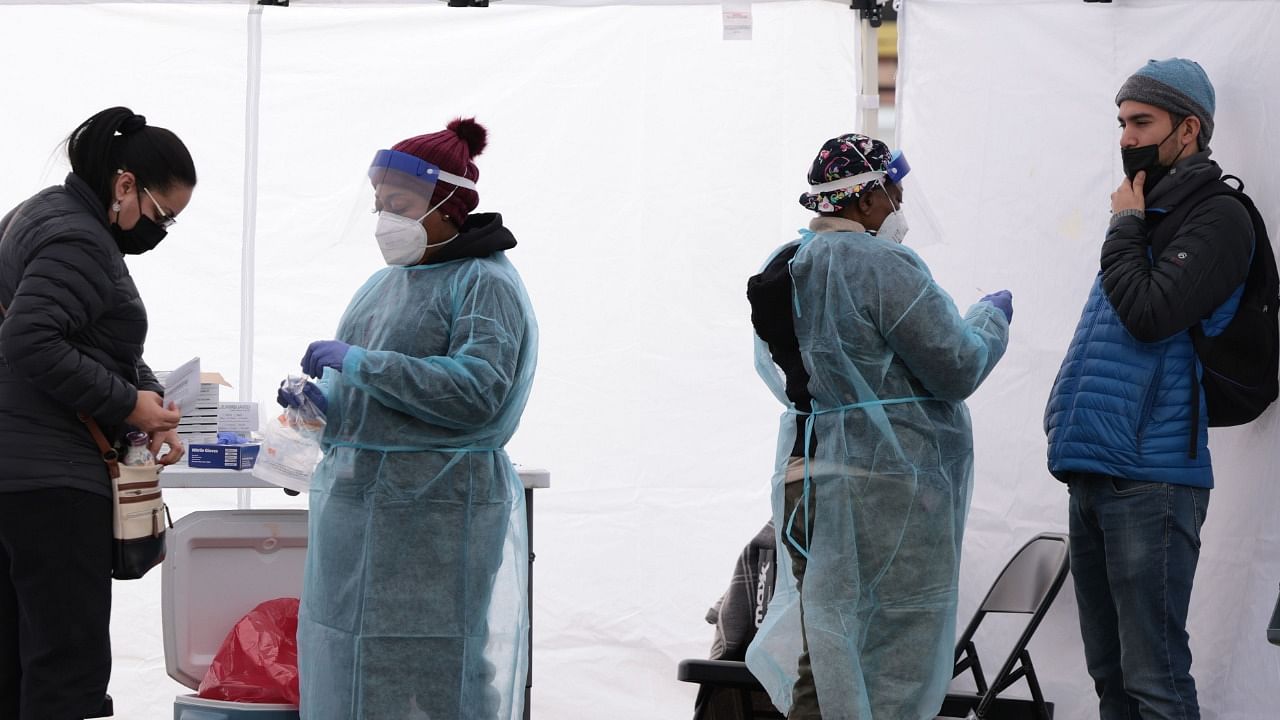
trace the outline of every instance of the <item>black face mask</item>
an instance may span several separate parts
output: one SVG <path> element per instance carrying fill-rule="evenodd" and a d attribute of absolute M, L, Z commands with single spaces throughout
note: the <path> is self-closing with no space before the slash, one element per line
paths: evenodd
<path fill-rule="evenodd" d="M 110 229 L 122 253 L 129 255 L 138 255 L 154 249 L 167 235 L 167 231 L 148 217 L 143 214 L 133 228 L 127 230 L 121 228 L 118 224 L 112 223 Z"/>
<path fill-rule="evenodd" d="M 127 255 L 139 255 L 155 248 L 167 236 L 167 230 L 146 215 L 140 213 L 139 219 L 133 228 L 126 230 L 122 228 L 116 223 L 111 224 L 110 229 L 121 252 Z M 141 208 L 141 193 L 138 192 L 139 208 Z"/>
<path fill-rule="evenodd" d="M 1130 148 L 1121 148 L 1123 169 L 1127 178 L 1132 181 L 1141 170 L 1146 172 L 1143 189 L 1144 197 L 1148 195 L 1155 186 L 1169 171 L 1171 167 L 1160 164 L 1159 159 L 1159 149 L 1177 130 L 1176 126 L 1165 138 L 1158 143 Z"/>

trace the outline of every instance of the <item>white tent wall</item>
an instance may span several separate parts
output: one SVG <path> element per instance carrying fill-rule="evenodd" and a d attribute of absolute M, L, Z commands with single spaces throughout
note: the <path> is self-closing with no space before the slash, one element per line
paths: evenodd
<path fill-rule="evenodd" d="M 515 6 L 577 7 L 626 6 L 641 7 L 722 5 L 718 0 L 491 0 L 492 7 Z M 187 5 L 257 5 L 256 0 L 0 0 L 0 5 L 67 5 L 90 4 L 150 4 Z M 302 0 L 301 5 L 305 7 L 338 6 L 349 8 L 364 7 L 376 7 L 445 5 L 449 0 Z M 753 5 L 797 2 L 797 0 L 743 0 Z M 810 2 L 826 1 L 850 6 L 846 0 L 804 0 Z M 272 3 L 260 3 L 267 6 Z"/>
<path fill-rule="evenodd" d="M 1280 4 L 1268 1 L 1117 0 L 1110 5 L 1064 0 L 982 2 L 907 0 L 900 18 L 899 139 L 948 244 L 923 250 L 940 283 L 961 299 L 1006 287 L 1013 291 L 1016 309 L 1009 352 L 989 382 L 970 402 L 974 419 L 977 476 L 965 543 L 960 618 L 966 622 L 1004 562 L 1021 543 L 1040 530 L 1066 531 L 1067 490 L 1046 472 L 1043 407 L 1095 274 L 1112 192 L 1122 176 L 1114 95 L 1125 78 L 1148 59 L 1183 55 L 1203 64 L 1217 90 L 1213 156 L 1228 172 L 1243 178 L 1275 237 L 1280 234 L 1280 179 L 1273 164 L 1280 147 L 1272 126 L 1280 111 L 1280 51 L 1273 42 L 1280 25 Z M 1277 413 L 1273 408 L 1251 426 L 1211 432 L 1217 486 L 1211 495 L 1189 625 L 1203 717 L 1209 720 L 1276 718 L 1280 702 L 1280 649 L 1266 644 L 1265 629 L 1280 579 L 1280 489 L 1276 486 Z M 1098 717 L 1092 685 L 1085 671 L 1070 581 L 1030 647 L 1040 678 L 1060 720 Z M 1011 641 L 1008 627 L 986 642 L 993 662 Z"/>
<path fill-rule="evenodd" d="M 690 714 L 695 687 L 674 680 L 679 659 L 706 656 L 712 633 L 702 616 L 727 586 L 735 558 L 768 517 L 768 486 L 779 408 L 754 375 L 744 284 L 774 246 L 792 237 L 809 215 L 796 203 L 809 161 L 824 138 L 854 129 L 857 82 L 856 13 L 836 1 L 756 3 L 752 41 L 723 42 L 720 4 L 562 8 L 498 3 L 487 9 L 352 4 L 261 9 L 261 100 L 257 187 L 254 373 L 239 376 L 240 261 L 246 127 L 245 93 L 251 5 L 139 3 L 69 5 L 0 3 L 0 81 L 8 96 L 0 116 L 0 204 L 6 209 L 67 172 L 59 143 L 78 122 L 103 107 L 124 103 L 180 135 L 191 148 L 201 177 L 192 202 L 162 246 L 129 262 L 152 316 L 147 361 L 160 370 L 197 355 L 240 389 L 251 378 L 254 396 L 268 413 L 278 381 L 293 371 L 308 341 L 330 337 L 351 294 L 382 262 L 373 240 L 366 167 L 374 151 L 411 135 L 437 130 L 455 115 L 474 115 L 491 130 L 490 147 L 479 159 L 481 210 L 500 211 L 521 242 L 509 255 L 525 277 L 541 324 L 542 346 L 536 390 L 510 451 L 515 461 L 550 469 L 553 487 L 536 496 L 533 713 L 541 718 L 670 718 Z M 159 617 L 159 572 L 115 586 L 113 692 L 119 718 L 170 717 L 172 697 L 185 690 L 165 676 Z M 168 492 L 176 513 L 237 505 L 231 490 Z M 254 507 L 305 506 L 274 491 L 253 491 Z"/>
<path fill-rule="evenodd" d="M 131 259 L 130 266 L 144 298 L 150 298 L 151 342 L 147 360 L 157 369 L 171 368 L 196 353 L 203 355 L 205 366 L 233 376 L 238 365 L 240 282 L 241 211 L 245 78 L 245 9 L 231 6 L 154 5 L 0 6 L 0 77 L 10 91 L 0 114 L 0 156 L 7 171 L 0 183 L 3 211 L 46 185 L 62 181 L 69 168 L 62 142 L 76 125 L 97 110 L 123 103 L 134 107 L 156 124 L 177 130 L 197 159 L 201 189 L 216 188 L 218 203 L 195 202 L 174 229 L 175 243 L 161 251 Z M 188 292 L 198 279 L 199 292 Z"/>

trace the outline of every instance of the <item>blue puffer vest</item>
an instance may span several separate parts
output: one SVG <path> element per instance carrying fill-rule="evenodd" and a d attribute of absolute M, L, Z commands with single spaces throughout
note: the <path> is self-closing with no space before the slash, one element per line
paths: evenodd
<path fill-rule="evenodd" d="M 1188 332 L 1181 332 L 1156 343 L 1141 343 L 1127 331 L 1103 290 L 1099 273 L 1052 391 L 1045 413 L 1049 470 L 1061 481 L 1071 472 L 1106 474 L 1136 481 L 1152 481 L 1211 488 L 1213 480 L 1206 413 L 1200 412 L 1192 446 L 1192 388 L 1199 394 L 1200 408 L 1205 406 L 1199 378 L 1202 371 Z M 1202 323 L 1207 336 L 1220 333 L 1233 316 L 1238 302 L 1239 292 Z"/>

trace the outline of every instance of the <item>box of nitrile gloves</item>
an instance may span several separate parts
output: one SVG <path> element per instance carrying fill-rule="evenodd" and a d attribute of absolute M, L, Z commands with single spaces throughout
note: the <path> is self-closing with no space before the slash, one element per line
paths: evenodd
<path fill-rule="evenodd" d="M 255 464 L 260 448 L 260 443 L 245 443 L 243 444 L 194 444 L 189 446 L 187 451 L 188 459 L 188 465 L 193 468 L 233 469 L 238 470 L 251 469 Z"/>

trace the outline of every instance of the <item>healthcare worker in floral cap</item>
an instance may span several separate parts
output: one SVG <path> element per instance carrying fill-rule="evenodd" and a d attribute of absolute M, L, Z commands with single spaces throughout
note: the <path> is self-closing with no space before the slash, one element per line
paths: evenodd
<path fill-rule="evenodd" d="M 324 456 L 312 480 L 308 553 L 298 629 L 302 717 L 310 720 L 397 719 L 510 719 L 522 717 L 528 656 L 527 537 L 521 481 L 503 448 L 516 430 L 531 389 L 537 350 L 536 322 L 521 278 L 505 254 L 517 244 L 497 213 L 476 214 L 478 169 L 472 160 L 486 147 L 487 131 L 472 119 L 457 119 L 442 131 L 410 138 L 375 154 L 369 170 L 378 216 L 376 239 L 387 263 L 358 290 L 339 323 L 335 339 L 312 342 L 301 361 L 305 373 L 320 380 L 306 393 L 325 406 Z"/>
<path fill-rule="evenodd" d="M 850 133 L 827 141 L 813 162 L 799 203 L 818 214 L 796 240 L 781 246 L 747 286 L 756 336 L 756 369 L 784 406 L 773 485 L 773 517 L 780 547 L 778 585 L 761 629 L 747 653 L 748 665 L 790 720 L 932 720 L 940 707 L 951 675 L 961 540 L 970 498 L 973 456 L 970 419 L 964 401 L 990 373 L 1006 349 L 1013 302 L 1007 290 L 983 298 L 962 315 L 917 254 L 902 242 L 906 232 L 901 182 L 910 170 L 904 157 L 873 138 Z"/>

